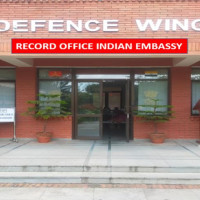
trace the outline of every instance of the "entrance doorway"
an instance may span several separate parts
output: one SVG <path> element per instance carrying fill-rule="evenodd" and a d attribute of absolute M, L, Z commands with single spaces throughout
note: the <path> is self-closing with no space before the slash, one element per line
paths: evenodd
<path fill-rule="evenodd" d="M 102 75 L 103 79 L 94 79 L 96 75 L 82 75 L 77 78 L 75 86 L 75 138 L 80 139 L 106 139 L 129 140 L 130 131 L 129 130 L 129 99 L 130 95 L 129 86 L 130 82 L 127 78 L 128 75 L 124 75 L 114 76 L 122 79 L 105 79 L 106 75 Z M 97 76 L 100 78 L 100 75 Z"/>
<path fill-rule="evenodd" d="M 125 140 L 126 138 L 126 123 L 127 119 L 126 106 L 126 81 L 120 80 L 109 80 L 103 82 L 103 135 L 103 139 L 110 139 Z"/>

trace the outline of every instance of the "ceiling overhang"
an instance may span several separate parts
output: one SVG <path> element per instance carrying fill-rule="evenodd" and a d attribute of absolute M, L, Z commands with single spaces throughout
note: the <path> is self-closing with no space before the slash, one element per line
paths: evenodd
<path fill-rule="evenodd" d="M 69 54 L 65 55 L 61 54 L 47 55 L 40 55 L 4 55 L 0 56 L 0 66 L 2 66 L 1 62 L 2 63 L 7 63 L 10 65 L 18 67 L 22 67 L 45 66 L 58 66 L 56 65 L 63 66 L 99 66 L 108 64 L 108 66 L 159 66 L 182 67 L 186 67 L 194 65 L 200 61 L 200 55 L 182 55 L 148 54 L 144 55 L 128 54 Z"/>

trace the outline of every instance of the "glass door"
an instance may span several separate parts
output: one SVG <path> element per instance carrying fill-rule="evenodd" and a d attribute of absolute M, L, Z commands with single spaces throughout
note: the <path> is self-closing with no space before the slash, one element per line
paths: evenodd
<path fill-rule="evenodd" d="M 95 81 L 78 80 L 76 83 L 76 120 L 75 124 L 76 138 L 81 139 L 100 139 L 102 136 L 102 87 L 102 83 L 103 82 L 94 80 Z"/>

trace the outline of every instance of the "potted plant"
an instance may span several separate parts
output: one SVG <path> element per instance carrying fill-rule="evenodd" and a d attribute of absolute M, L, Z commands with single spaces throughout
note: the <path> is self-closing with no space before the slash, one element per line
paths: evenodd
<path fill-rule="evenodd" d="M 43 120 L 43 130 L 40 132 L 36 133 L 36 136 L 38 140 L 38 142 L 42 143 L 46 143 L 50 141 L 52 136 L 52 133 L 47 131 L 47 124 L 50 119 L 62 118 L 66 117 L 72 113 L 68 112 L 67 113 L 66 104 L 67 104 L 66 101 L 61 100 L 61 95 L 57 94 L 38 94 L 38 100 L 31 100 L 27 102 L 29 104 L 33 106 L 28 107 L 27 111 L 24 113 L 23 114 L 32 116 L 33 117 L 37 119 Z"/>
<path fill-rule="evenodd" d="M 158 143 L 156 144 L 162 143 L 164 142 L 166 137 L 164 133 L 158 132 L 158 123 L 165 122 L 170 120 L 170 118 L 173 118 L 173 111 L 171 110 L 172 106 L 170 105 L 159 105 L 159 99 L 149 99 L 151 100 L 151 104 L 145 105 L 139 105 L 137 111 L 135 111 L 137 117 L 143 121 L 148 122 L 153 122 L 154 126 L 154 132 L 150 134 L 150 138 L 153 143 Z"/>

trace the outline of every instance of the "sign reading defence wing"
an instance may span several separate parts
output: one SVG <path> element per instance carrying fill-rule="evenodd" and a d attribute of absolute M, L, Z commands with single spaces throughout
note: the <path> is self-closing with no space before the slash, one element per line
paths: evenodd
<path fill-rule="evenodd" d="M 17 19 L 18 20 L 4 20 L 0 19 L 0 32 L 4 32 L 8 31 L 28 33 L 29 32 L 45 31 L 51 33 L 62 33 L 67 32 L 69 33 L 75 31 L 79 33 L 87 31 L 88 32 L 118 32 L 120 29 L 120 23 L 119 19 L 115 19 L 99 20 L 95 19 L 85 20 L 65 20 L 61 19 L 53 20 L 43 20 L 45 19 L 31 20 L 25 19 L 21 20 Z M 130 23 L 137 28 L 139 32 L 144 32 L 150 30 L 155 32 L 163 30 L 168 32 L 169 31 L 175 32 L 176 31 L 200 31 L 200 18 L 194 19 L 178 19 L 168 18 L 166 19 L 144 19 L 146 20 L 138 19 L 134 20 L 130 19 Z"/>
<path fill-rule="evenodd" d="M 13 108 L 0 108 L 0 122 L 14 122 L 15 120 L 15 109 Z"/>

